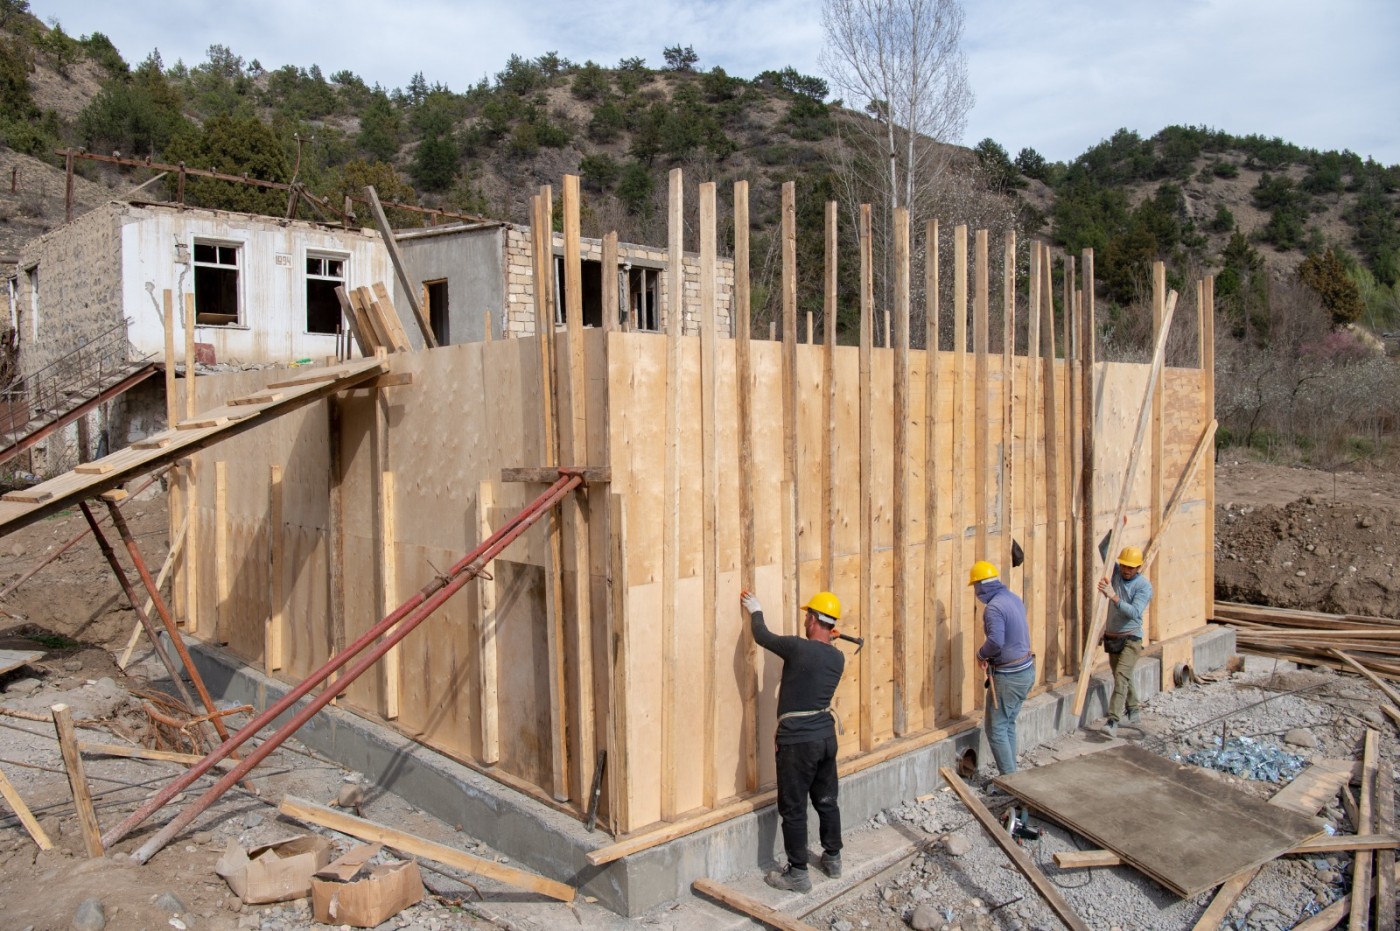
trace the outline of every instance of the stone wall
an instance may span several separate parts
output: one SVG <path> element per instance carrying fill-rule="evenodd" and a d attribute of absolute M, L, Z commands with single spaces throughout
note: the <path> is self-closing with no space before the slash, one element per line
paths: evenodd
<path fill-rule="evenodd" d="M 507 285 L 505 335 L 511 337 L 531 336 L 535 333 L 534 285 L 529 227 L 511 225 L 505 231 L 505 261 Z M 660 270 L 658 287 L 661 312 L 658 318 L 664 322 L 664 310 L 668 305 L 668 277 L 664 272 L 668 259 L 667 249 L 626 243 L 619 243 L 619 263 L 630 261 Z M 683 263 L 683 333 L 694 335 L 699 333 L 699 256 L 693 253 L 685 253 Z M 732 305 L 734 285 L 733 259 L 722 257 L 717 261 L 716 302 L 717 331 L 723 336 L 732 336 Z M 601 240 L 586 239 L 581 242 L 581 258 L 586 261 L 601 261 Z M 555 234 L 552 241 L 555 249 L 563 249 L 563 234 Z"/>

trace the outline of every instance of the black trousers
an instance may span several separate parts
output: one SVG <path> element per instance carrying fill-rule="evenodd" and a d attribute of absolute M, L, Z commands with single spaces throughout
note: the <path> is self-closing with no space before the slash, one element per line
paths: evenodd
<path fill-rule="evenodd" d="M 836 854 L 842 849 L 840 814 L 838 803 L 837 739 L 833 736 L 824 739 L 776 746 L 777 804 L 782 823 L 783 838 L 789 862 L 793 868 L 806 869 L 808 861 L 807 838 L 807 801 L 809 797 L 818 815 L 820 840 L 825 853 Z"/>

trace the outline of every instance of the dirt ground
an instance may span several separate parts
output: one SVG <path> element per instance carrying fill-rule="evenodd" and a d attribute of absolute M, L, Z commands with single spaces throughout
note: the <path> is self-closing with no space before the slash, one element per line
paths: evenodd
<path fill-rule="evenodd" d="M 295 746 L 278 751 L 257 773 L 262 798 L 235 790 L 145 867 L 126 857 L 143 835 L 126 840 L 107 859 L 87 860 L 47 710 L 57 700 L 73 707 L 82 741 L 151 743 L 150 684 L 164 673 L 142 644 L 126 672 L 116 665 L 135 622 L 98 548 L 86 537 L 0 603 L 0 650 L 42 650 L 43 660 L 0 676 L 0 765 L 56 844 L 41 854 L 4 805 L 0 807 L 0 928 L 76 928 L 84 899 L 100 900 L 107 929 L 164 927 L 280 931 L 315 927 L 305 902 L 258 906 L 241 903 L 212 868 L 231 839 L 247 846 L 303 832 L 306 827 L 279 818 L 273 804 L 286 793 L 325 803 L 360 777 Z M 1222 599 L 1394 617 L 1400 610 L 1390 530 L 1400 521 L 1400 475 L 1393 473 L 1327 473 L 1226 459 L 1217 466 L 1217 595 Z M 900 831 L 924 839 L 919 851 L 808 919 L 836 931 L 925 925 L 942 928 L 1053 929 L 1056 920 L 949 793 L 920 804 L 908 800 L 853 832 Z M 1170 755 L 1201 748 L 1220 731 L 1219 715 L 1227 716 L 1230 734 L 1255 734 L 1303 757 L 1354 758 L 1365 727 L 1381 729 L 1383 756 L 1394 765 L 1395 740 L 1361 681 L 1324 672 L 1291 673 L 1311 679 L 1292 682 L 1270 664 L 1251 667 L 1246 676 L 1150 700 L 1137 738 Z M 1084 842 L 1050 826 L 1033 854 L 1094 928 L 1189 928 L 1209 898 L 1181 901 L 1130 869 L 1058 872 L 1049 854 Z M 451 873 L 426 870 L 427 899 L 380 926 L 385 929 L 617 927 L 620 921 L 594 905 L 522 914 L 515 891 Z M 1265 931 L 1286 928 L 1346 890 L 1350 857 L 1276 860 L 1256 881 L 1227 926 Z M 175 765 L 93 755 L 85 761 L 101 824 L 109 825 L 179 770 Z M 67 512 L 0 539 L 0 589 L 85 527 L 81 513 Z M 386 793 L 374 795 L 365 816 L 489 856 L 499 855 Z M 124 510 L 152 572 L 164 560 L 167 529 L 163 495 L 128 502 Z M 1108 740 L 1092 728 L 1028 753 L 1028 764 L 1041 763 L 1102 746 Z M 647 927 L 710 927 L 714 915 L 684 901 L 641 920 Z M 1283 746 L 1281 734 L 1302 728 L 1312 747 Z M 1349 830 L 1345 814 L 1334 804 L 1323 814 L 1341 830 Z M 950 854 L 948 839 L 956 834 L 971 843 L 967 853 Z M 1275 788 L 1233 779 L 1248 791 L 1265 796 Z M 332 834 L 342 852 L 352 841 Z"/>

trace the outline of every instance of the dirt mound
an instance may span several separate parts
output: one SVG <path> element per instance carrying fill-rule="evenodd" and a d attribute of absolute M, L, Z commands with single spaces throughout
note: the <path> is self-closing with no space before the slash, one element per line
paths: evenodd
<path fill-rule="evenodd" d="M 1397 550 L 1395 531 L 1400 522 L 1400 510 L 1392 503 L 1367 502 L 1364 507 L 1308 495 L 1283 505 L 1219 505 L 1216 516 L 1216 595 L 1218 599 L 1337 613 L 1400 616 L 1400 590 L 1395 567 Z"/>

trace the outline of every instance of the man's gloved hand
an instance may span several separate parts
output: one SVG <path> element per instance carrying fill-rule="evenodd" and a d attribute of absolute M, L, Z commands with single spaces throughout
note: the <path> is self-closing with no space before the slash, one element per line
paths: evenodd
<path fill-rule="evenodd" d="M 750 614 L 759 613 L 762 609 L 759 600 L 752 592 L 744 591 L 741 595 L 740 601 L 743 608 Z"/>

